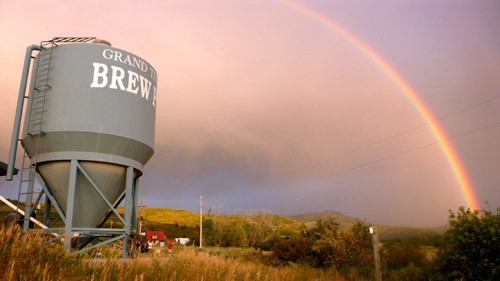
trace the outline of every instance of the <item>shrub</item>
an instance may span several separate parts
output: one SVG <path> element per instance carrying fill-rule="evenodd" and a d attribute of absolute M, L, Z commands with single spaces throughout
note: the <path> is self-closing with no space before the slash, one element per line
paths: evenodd
<path fill-rule="evenodd" d="M 365 224 L 359 221 L 348 229 L 344 230 L 339 228 L 339 223 L 332 218 L 324 220 L 318 220 L 314 228 L 307 232 L 307 237 L 313 240 L 312 250 L 316 266 L 325 267 L 333 267 L 340 268 L 358 266 L 364 267 L 372 262 L 372 258 L 371 239 L 368 228 Z"/>
<path fill-rule="evenodd" d="M 291 238 L 275 242 L 272 249 L 274 256 L 280 259 L 288 261 L 297 262 L 302 262 L 306 261 L 311 254 L 311 249 L 312 245 L 309 239 L 296 237 L 291 237 Z"/>
<path fill-rule="evenodd" d="M 382 259 L 384 263 L 388 269 L 398 269 L 409 266 L 411 264 L 418 266 L 424 265 L 425 261 L 425 253 L 416 245 L 407 241 L 401 241 L 388 244 L 382 248 Z"/>
<path fill-rule="evenodd" d="M 450 229 L 444 234 L 444 239 L 443 246 L 439 248 L 437 262 L 437 269 L 439 272 L 435 279 L 450 280 L 500 280 L 500 208 L 494 213 L 482 210 L 483 216 L 480 212 L 460 207 L 456 215 L 451 210 L 449 219 Z"/>
<path fill-rule="evenodd" d="M 386 274 L 385 274 L 383 279 L 385 280 L 396 281 L 420 281 L 429 280 L 429 278 L 427 278 L 425 270 L 413 264 L 411 264 L 406 266 L 395 270 L 391 270 Z"/>

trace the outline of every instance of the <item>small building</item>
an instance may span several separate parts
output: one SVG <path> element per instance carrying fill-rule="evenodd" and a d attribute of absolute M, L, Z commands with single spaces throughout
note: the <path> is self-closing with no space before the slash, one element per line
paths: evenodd
<path fill-rule="evenodd" d="M 146 231 L 146 240 L 150 241 L 148 242 L 162 241 L 162 242 L 166 241 L 166 239 L 165 235 L 163 231 Z"/>
<path fill-rule="evenodd" d="M 190 239 L 188 238 L 175 238 L 176 242 L 182 245 L 187 245 L 190 241 Z"/>
<path fill-rule="evenodd" d="M 5 176 L 7 172 L 8 165 L 5 163 L 0 161 L 0 176 Z M 17 175 L 18 171 L 18 169 L 14 168 L 14 175 Z"/>

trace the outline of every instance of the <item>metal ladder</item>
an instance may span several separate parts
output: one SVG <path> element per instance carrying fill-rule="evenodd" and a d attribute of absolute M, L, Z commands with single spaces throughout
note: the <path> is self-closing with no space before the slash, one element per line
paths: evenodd
<path fill-rule="evenodd" d="M 37 162 L 40 138 L 44 133 L 42 129 L 47 94 L 51 87 L 49 84 L 50 68 L 51 68 L 53 49 L 58 46 L 53 40 L 40 42 L 41 50 L 38 55 L 37 66 L 35 70 L 34 81 L 34 86 L 28 110 L 27 132 L 28 137 L 36 137 L 35 145 L 33 150 L 31 160 L 25 146 L 22 165 L 20 170 L 20 180 L 18 194 L 18 205 L 21 201 L 21 197 L 25 195 L 26 206 L 33 204 L 34 186 L 35 179 L 34 175 L 37 170 Z M 23 223 L 30 218 L 26 213 Z"/>

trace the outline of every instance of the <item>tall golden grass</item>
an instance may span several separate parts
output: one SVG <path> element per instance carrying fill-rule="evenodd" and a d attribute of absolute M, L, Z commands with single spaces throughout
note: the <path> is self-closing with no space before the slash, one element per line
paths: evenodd
<path fill-rule="evenodd" d="M 165 252 L 157 256 L 151 253 L 141 255 L 133 260 L 125 260 L 118 258 L 120 251 L 109 247 L 104 247 L 99 251 L 107 251 L 106 255 L 112 258 L 93 258 L 86 254 L 71 258 L 67 257 L 61 244 L 55 243 L 42 245 L 47 237 L 39 232 L 23 232 L 18 229 L 7 229 L 0 225 L 0 280 L 134 280 L 201 280 L 205 281 L 240 280 L 360 280 L 359 275 L 343 276 L 334 270 L 325 270 L 315 269 L 308 266 L 294 264 L 277 267 L 265 264 L 256 259 L 252 260 L 247 260 L 235 257 L 214 254 L 209 251 L 201 251 L 190 247 L 176 249 L 169 259 Z"/>
<path fill-rule="evenodd" d="M 68 258 L 60 244 L 53 244 L 42 246 L 45 239 L 45 235 L 41 233 L 24 233 L 16 226 L 10 228 L 6 228 L 2 225 L 0 228 L 0 278 L 3 280 L 62 280 L 73 276 L 73 268 L 79 264 L 78 259 L 72 259 Z"/>

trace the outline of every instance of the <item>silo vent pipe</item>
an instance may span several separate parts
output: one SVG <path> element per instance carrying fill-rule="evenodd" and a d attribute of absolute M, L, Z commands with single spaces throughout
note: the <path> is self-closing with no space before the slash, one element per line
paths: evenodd
<path fill-rule="evenodd" d="M 41 46 L 37 45 L 32 45 L 27 47 L 21 79 L 16 110 L 13 128 L 9 155 L 8 166 L 6 177 L 6 180 L 11 181 L 13 178 L 13 174 L 17 149 L 20 127 L 21 120 L 24 102 L 26 90 L 28 75 L 31 61 L 32 53 L 35 50 L 41 51 Z"/>

